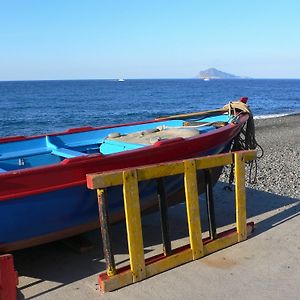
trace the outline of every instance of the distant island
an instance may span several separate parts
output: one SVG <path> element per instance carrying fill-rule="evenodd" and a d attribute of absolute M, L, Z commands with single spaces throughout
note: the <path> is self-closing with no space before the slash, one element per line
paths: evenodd
<path fill-rule="evenodd" d="M 218 70 L 215 68 L 209 68 L 209 69 L 201 71 L 199 73 L 197 76 L 197 78 L 204 79 L 204 80 L 217 79 L 242 79 L 247 77 L 242 77 L 228 73 Z"/>

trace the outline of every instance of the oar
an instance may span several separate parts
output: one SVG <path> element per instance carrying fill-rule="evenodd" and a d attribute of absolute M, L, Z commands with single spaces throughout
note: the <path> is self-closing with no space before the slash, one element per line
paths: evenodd
<path fill-rule="evenodd" d="M 170 116 L 161 117 L 154 119 L 157 120 L 164 120 L 181 119 L 185 119 L 187 118 L 201 116 L 218 114 L 228 112 L 228 109 L 220 108 L 222 109 L 211 110 L 198 112 L 183 114 L 174 115 Z"/>

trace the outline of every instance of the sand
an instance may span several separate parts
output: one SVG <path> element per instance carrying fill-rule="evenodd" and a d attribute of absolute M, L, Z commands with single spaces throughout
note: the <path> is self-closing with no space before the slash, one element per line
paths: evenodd
<path fill-rule="evenodd" d="M 299 299 L 300 289 L 300 219 L 299 215 L 300 133 L 300 114 L 274 119 L 256 120 L 258 141 L 264 149 L 264 155 L 258 164 L 257 185 L 247 184 L 247 211 L 248 219 L 256 223 L 256 230 L 248 240 L 206 257 L 122 289 L 100 296 L 105 299 L 242 299 Z M 15 253 L 15 263 L 20 275 L 19 299 L 100 299 L 97 281 L 97 274 L 105 269 L 99 234 L 96 230 L 85 236 L 94 242 L 94 249 L 83 254 L 78 254 L 61 242 L 53 243 Z M 218 226 L 224 228 L 230 226 L 234 219 L 233 192 L 224 191 L 224 183 L 220 182 L 215 189 L 215 200 Z M 146 216 L 143 222 L 145 249 L 146 255 L 161 251 L 160 245 L 159 221 L 158 214 Z M 169 210 L 170 227 L 175 245 L 185 242 L 187 230 L 184 205 L 179 205 Z M 117 262 L 128 262 L 124 223 L 112 227 L 114 239 L 113 244 Z M 207 230 L 204 201 L 201 201 L 201 210 L 204 230 Z"/>

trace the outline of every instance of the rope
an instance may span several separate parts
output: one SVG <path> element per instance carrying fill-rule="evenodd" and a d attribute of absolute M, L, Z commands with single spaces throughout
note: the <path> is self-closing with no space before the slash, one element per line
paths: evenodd
<path fill-rule="evenodd" d="M 232 113 L 232 109 L 235 113 L 235 110 L 241 110 L 239 111 L 244 112 L 252 115 L 251 111 L 247 104 L 244 103 L 240 101 L 234 101 L 229 103 L 222 108 L 229 111 L 230 116 Z"/>
<path fill-rule="evenodd" d="M 242 129 L 240 133 L 234 140 L 230 151 L 249 150 L 254 150 L 259 148 L 261 154 L 256 158 L 260 159 L 264 155 L 264 151 L 262 147 L 258 143 L 255 137 L 255 126 L 252 112 L 251 111 L 247 104 L 239 101 L 231 102 L 224 106 L 224 109 L 228 109 L 228 113 L 232 115 L 232 111 L 237 118 L 241 113 L 248 113 L 249 117 L 247 122 Z M 257 181 L 257 168 L 258 170 L 257 159 L 248 163 L 249 165 L 249 176 L 248 180 L 250 184 L 255 184 Z M 225 189 L 233 190 L 231 188 L 234 178 L 234 165 L 231 165 L 228 183 L 230 185 L 225 187 Z M 236 110 L 241 111 L 236 115 Z"/>

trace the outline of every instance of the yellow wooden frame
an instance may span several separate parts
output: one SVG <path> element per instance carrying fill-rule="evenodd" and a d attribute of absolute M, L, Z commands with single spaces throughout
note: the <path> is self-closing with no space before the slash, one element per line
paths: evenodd
<path fill-rule="evenodd" d="M 229 246 L 246 239 L 249 232 L 253 229 L 253 225 L 247 225 L 246 220 L 245 168 L 245 162 L 256 159 L 256 151 L 252 150 L 216 155 L 160 164 L 110 172 L 91 174 L 86 175 L 89 189 L 100 189 L 123 184 L 124 204 L 126 222 L 128 246 L 130 259 L 130 269 L 107 277 L 99 281 L 102 291 L 111 291 L 154 275 L 199 258 Z M 138 186 L 139 181 L 184 173 L 184 179 L 187 215 L 190 243 L 189 247 L 157 261 L 148 264 L 145 262 L 142 233 L 140 205 Z M 230 164 L 235 164 L 235 187 L 236 209 L 236 231 L 230 231 L 225 236 L 220 235 L 217 239 L 204 243 L 202 239 L 202 235 L 196 173 L 197 170 L 229 165 Z"/>

